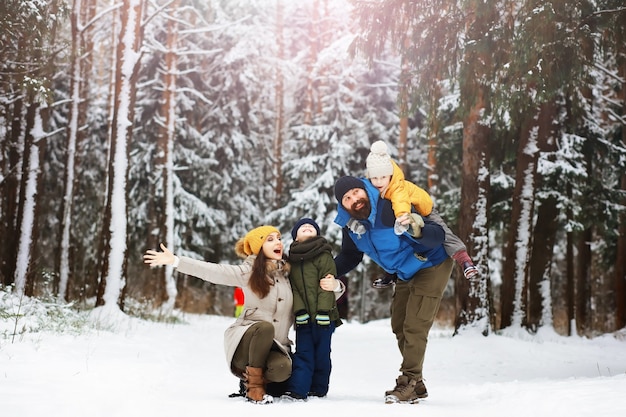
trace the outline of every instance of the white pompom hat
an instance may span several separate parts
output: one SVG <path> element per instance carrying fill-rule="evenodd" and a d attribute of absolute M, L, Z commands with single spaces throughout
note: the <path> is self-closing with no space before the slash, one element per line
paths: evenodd
<path fill-rule="evenodd" d="M 380 140 L 375 142 L 371 145 L 370 152 L 366 160 L 367 177 L 370 178 L 386 176 L 391 176 L 393 173 L 393 166 L 387 150 L 388 148 L 385 142 Z"/>

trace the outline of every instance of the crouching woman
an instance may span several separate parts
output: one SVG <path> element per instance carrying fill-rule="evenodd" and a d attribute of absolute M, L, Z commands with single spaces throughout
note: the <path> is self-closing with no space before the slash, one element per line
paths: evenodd
<path fill-rule="evenodd" d="M 227 265 L 201 261 L 182 256 L 178 257 L 161 244 L 162 253 L 149 249 L 144 256 L 144 262 L 150 266 L 173 265 L 179 272 L 217 284 L 242 287 L 244 294 L 244 308 L 240 316 L 225 332 L 224 341 L 227 363 L 234 374 L 244 382 L 247 400 L 261 404 L 273 403 L 273 397 L 266 392 L 266 383 L 280 383 L 286 381 L 291 374 L 292 367 L 291 356 L 291 342 L 288 337 L 288 332 L 294 321 L 293 308 L 293 298 L 289 277 L 290 264 L 283 259 L 283 245 L 280 233 L 274 226 L 260 226 L 250 231 L 235 244 L 235 254 L 245 259 L 241 265 Z M 340 296 L 344 290 L 343 283 L 330 277 L 320 281 L 320 287 L 336 292 L 336 297 Z"/>

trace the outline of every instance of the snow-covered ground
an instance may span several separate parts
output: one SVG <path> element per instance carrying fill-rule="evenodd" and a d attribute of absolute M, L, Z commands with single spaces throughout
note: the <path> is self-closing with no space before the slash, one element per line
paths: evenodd
<path fill-rule="evenodd" d="M 393 387 L 400 359 L 388 319 L 363 324 L 350 322 L 337 329 L 333 339 L 333 371 L 329 397 L 296 403 L 277 400 L 273 405 L 254 405 L 237 398 L 228 398 L 228 394 L 237 390 L 238 382 L 228 371 L 223 354 L 223 331 L 234 319 L 215 316 L 182 315 L 183 323 L 171 324 L 145 321 L 115 314 L 106 325 L 90 323 L 90 329 L 71 334 L 54 331 L 23 333 L 14 339 L 5 336 L 12 325 L 11 320 L 0 320 L 0 329 L 5 335 L 0 341 L 0 414 L 9 417 L 140 417 L 241 415 L 268 416 L 405 416 L 409 413 L 420 416 L 507 417 L 568 416 L 621 417 L 626 415 L 626 339 L 610 335 L 589 339 L 559 336 L 547 329 L 532 337 L 522 331 L 484 337 L 476 333 L 452 337 L 450 329 L 434 329 L 431 333 L 425 364 L 425 377 L 430 396 L 416 405 L 383 404 L 384 391 Z"/>

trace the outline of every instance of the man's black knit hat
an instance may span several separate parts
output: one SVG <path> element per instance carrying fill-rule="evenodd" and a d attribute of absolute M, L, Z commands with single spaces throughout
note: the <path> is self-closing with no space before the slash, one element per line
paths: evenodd
<path fill-rule="evenodd" d="M 352 176 L 344 176 L 338 180 L 335 184 L 334 190 L 335 196 L 338 202 L 341 203 L 343 197 L 348 191 L 352 189 L 357 188 L 365 189 L 365 185 L 362 180 Z"/>

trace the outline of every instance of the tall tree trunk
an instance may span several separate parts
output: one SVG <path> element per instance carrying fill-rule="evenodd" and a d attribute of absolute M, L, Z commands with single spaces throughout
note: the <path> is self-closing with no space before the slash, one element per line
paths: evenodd
<path fill-rule="evenodd" d="M 283 191 L 282 160 L 283 132 L 285 122 L 284 119 L 284 80 L 281 66 L 277 64 L 276 69 L 277 73 L 276 78 L 276 113 L 275 134 L 272 158 L 274 162 L 274 197 L 273 208 L 275 209 L 279 207 L 281 203 L 281 198 Z M 284 58 L 283 19 L 283 8 L 281 0 L 277 0 L 276 15 L 276 34 L 278 59 L 280 63 Z"/>
<path fill-rule="evenodd" d="M 578 335 L 584 335 L 589 327 L 591 318 L 590 311 L 591 281 L 591 267 L 592 263 L 591 244 L 593 237 L 592 228 L 587 228 L 578 236 L 577 249 L 578 253 L 575 262 L 576 292 L 575 318 Z"/>
<path fill-rule="evenodd" d="M 398 153 L 397 164 L 403 172 L 408 173 L 407 166 L 407 150 L 408 128 L 409 98 L 409 89 L 410 83 L 409 66 L 407 62 L 407 58 L 403 55 L 401 58 L 401 69 L 399 87 L 399 134 L 397 147 L 398 149 Z M 407 37 L 404 42 L 406 44 L 410 41 Z"/>
<path fill-rule="evenodd" d="M 530 234 L 532 222 L 535 193 L 535 182 L 538 156 L 537 143 L 537 127 L 535 123 L 535 113 L 527 115 L 522 125 L 519 146 L 517 153 L 516 178 L 512 204 L 511 222 L 509 226 L 507 246 L 505 250 L 501 291 L 501 328 L 512 326 L 521 326 L 525 316 L 528 263 L 530 248 Z"/>
<path fill-rule="evenodd" d="M 616 328 L 619 329 L 626 327 L 626 213 L 622 213 L 619 219 L 619 233 L 615 265 L 615 303 L 616 309 L 615 316 Z M 622 24 L 618 33 L 616 45 L 618 45 L 618 72 L 622 81 L 619 93 L 619 97 L 622 103 L 621 108 L 622 120 L 626 120 L 626 80 L 626 49 L 626 24 Z M 621 130 L 621 146 L 626 148 L 626 126 L 622 123 Z M 626 175 L 622 175 L 621 182 L 621 190 L 626 193 Z M 626 198 L 622 198 L 621 204 L 626 207 Z"/>
<path fill-rule="evenodd" d="M 96 303 L 97 306 L 118 306 L 123 310 L 123 295 L 126 277 L 127 227 L 127 190 L 129 147 L 131 141 L 134 116 L 134 105 L 136 97 L 136 79 L 140 60 L 139 49 L 142 41 L 141 24 L 143 3 L 139 0 L 124 0 L 121 10 L 121 27 L 117 49 L 113 114 L 111 121 L 111 149 L 108 170 L 107 200 L 103 225 L 103 241 L 108 243 L 104 247 L 102 267 Z"/>
<path fill-rule="evenodd" d="M 566 242 L 566 301 L 567 317 L 568 321 L 567 326 L 567 332 L 568 336 L 572 336 L 574 329 L 572 328 L 575 318 L 575 306 L 576 302 L 575 297 L 575 290 L 574 247 L 574 232 L 570 231 L 567 231 Z M 568 206 L 566 216 L 568 224 L 573 221 L 573 214 L 571 208 Z M 572 188 L 571 184 L 567 184 L 567 197 L 571 202 L 572 196 Z"/>
<path fill-rule="evenodd" d="M 76 168 L 76 154 L 85 116 L 82 111 L 81 101 L 88 99 L 82 97 L 83 87 L 85 73 L 82 67 L 84 50 L 83 46 L 81 27 L 82 29 L 81 18 L 84 13 L 82 9 L 85 0 L 74 0 L 70 17 L 71 29 L 71 41 L 70 91 L 71 103 L 67 131 L 66 160 L 63 179 L 64 187 L 61 211 L 58 264 L 59 272 L 55 292 L 62 300 L 67 300 L 67 291 L 72 269 L 70 261 L 70 244 L 72 225 L 72 217 Z"/>
<path fill-rule="evenodd" d="M 26 153 L 25 137 L 28 132 L 25 119 L 26 115 L 29 110 L 29 93 L 23 89 L 25 74 L 20 71 L 12 79 L 13 85 L 18 86 L 11 100 L 12 104 L 6 104 L 9 118 L 9 128 L 7 133 L 6 144 L 3 155 L 6 155 L 6 163 L 4 158 L 0 158 L 4 165 L 1 186 L 0 201 L 2 205 L 0 220 L 0 230 L 2 238 L 0 242 L 1 253 L 0 262 L 0 280 L 4 286 L 10 286 L 15 284 L 16 265 L 21 219 L 21 201 L 22 197 L 20 190 L 24 180 L 22 176 L 24 162 L 23 158 Z M 29 47 L 30 42 L 27 36 L 20 36 L 17 42 L 17 56 L 16 62 L 32 62 L 32 51 Z"/>
<path fill-rule="evenodd" d="M 492 320 L 490 294 L 490 281 L 487 273 L 489 248 L 487 239 L 488 223 L 489 192 L 490 188 L 489 163 L 490 158 L 489 145 L 489 137 L 490 129 L 483 121 L 481 116 L 486 109 L 485 91 L 486 87 L 481 87 L 476 92 L 474 104 L 464 121 L 463 142 L 462 186 L 459 219 L 459 236 L 462 241 L 466 242 L 469 255 L 476 263 L 481 272 L 480 280 L 470 282 L 461 276 L 455 282 L 456 308 L 457 313 L 455 326 L 457 330 L 466 325 L 479 326 L 482 333 L 486 335 L 491 331 L 493 325 Z"/>
<path fill-rule="evenodd" d="M 578 251 L 574 266 L 575 270 L 576 288 L 575 320 L 578 334 L 585 335 L 592 322 L 591 311 L 592 299 L 592 269 L 593 257 L 591 246 L 594 236 L 594 229 L 591 225 L 577 235 L 578 240 L 576 244 Z M 587 173 L 587 183 L 583 187 L 588 190 L 594 188 L 592 184 L 596 169 L 594 162 L 595 144 L 591 139 L 595 136 L 585 123 L 576 127 L 579 134 L 588 138 L 584 143 L 582 152 L 585 159 L 585 169 Z M 594 42 L 587 37 L 582 37 L 580 47 L 588 62 L 593 62 L 594 56 Z M 594 95 L 591 87 L 593 80 L 588 79 L 586 86 L 582 88 L 582 94 L 591 109 L 593 105 Z"/>
<path fill-rule="evenodd" d="M 13 105 L 11 119 L 11 127 L 6 141 L 7 145 L 5 151 L 7 155 L 1 186 L 1 195 L 2 211 L 0 231 L 2 235 L 1 243 L 2 253 L 0 260 L 0 280 L 5 287 L 14 284 L 18 243 L 18 220 L 21 173 L 19 168 L 22 163 L 24 130 L 23 113 L 25 104 L 23 96 L 16 99 Z"/>
<path fill-rule="evenodd" d="M 559 211 L 556 198 L 549 197 L 543 200 L 537 210 L 537 219 L 533 233 L 533 238 L 529 268 L 529 300 L 526 324 L 530 330 L 535 331 L 542 325 L 552 325 L 551 301 L 543 297 L 548 294 L 553 251 L 556 238 Z"/>
<path fill-rule="evenodd" d="M 626 213 L 622 213 L 619 222 L 619 235 L 617 245 L 617 249 L 615 265 L 615 307 L 616 305 L 615 317 L 616 329 L 623 329 L 626 325 Z M 621 182 L 621 190 L 626 193 L 626 175 L 622 175 Z M 626 145 L 626 129 L 622 129 L 623 144 Z M 622 204 L 626 207 L 626 198 L 622 198 Z"/>
<path fill-rule="evenodd" d="M 40 109 L 33 92 L 27 95 L 29 103 L 27 109 L 25 123 L 25 134 L 20 193 L 17 216 L 19 236 L 17 251 L 15 275 L 14 279 L 16 293 L 28 296 L 33 296 L 34 284 L 33 269 L 31 264 L 37 227 L 36 215 L 37 211 L 37 191 L 40 180 L 40 165 L 41 151 L 40 146 L 43 142 L 40 137 L 34 136 L 41 132 L 42 127 L 39 113 Z"/>
<path fill-rule="evenodd" d="M 408 149 L 407 143 L 408 139 L 410 98 L 410 90 L 412 82 L 411 77 L 411 57 L 407 56 L 406 52 L 402 52 L 401 56 L 399 82 L 398 81 L 399 123 L 399 134 L 397 146 L 398 152 L 397 159 L 397 163 L 401 170 L 407 175 L 409 174 L 407 153 Z M 410 19 L 401 19 L 397 24 L 402 27 L 399 32 L 404 34 L 402 41 L 402 51 L 408 50 L 411 44 L 412 30 L 410 23 Z M 436 119 L 436 110 L 437 106 L 433 106 L 435 110 L 431 113 L 431 120 Z M 433 171 L 437 168 L 433 166 Z"/>
<path fill-rule="evenodd" d="M 307 77 L 306 82 L 306 94 L 303 112 L 304 113 L 303 122 L 306 125 L 313 125 L 315 110 L 315 98 L 314 75 L 315 64 L 319 50 L 320 45 L 319 32 L 318 28 L 320 23 L 319 18 L 319 6 L 317 0 L 313 2 L 311 11 L 312 16 L 308 23 L 308 29 L 309 35 L 312 40 L 308 46 L 309 53 L 306 58 Z M 277 10 L 277 30 L 282 31 L 282 11 Z M 282 8 L 280 0 L 277 3 L 277 8 Z M 279 38 L 279 46 L 282 42 L 282 34 Z M 280 18 L 280 30 L 278 22 Z"/>
<path fill-rule="evenodd" d="M 407 172 L 407 150 L 408 128 L 408 116 L 407 112 L 404 112 L 404 115 L 401 115 L 399 123 L 400 130 L 399 128 L 398 146 L 398 165 L 403 172 Z"/>
<path fill-rule="evenodd" d="M 35 64 L 33 72 L 29 74 L 30 78 L 39 82 L 39 86 L 29 86 L 26 95 L 27 100 L 25 117 L 24 144 L 24 154 L 22 162 L 22 172 L 18 205 L 17 222 L 19 237 L 16 260 L 15 279 L 15 288 L 18 293 L 33 297 L 35 288 L 35 273 L 37 269 L 34 264 L 37 260 L 37 245 L 39 204 L 37 200 L 41 194 L 41 168 L 43 160 L 45 141 L 45 128 L 49 119 L 45 97 L 42 97 L 40 91 L 50 91 L 50 85 L 54 70 L 49 56 L 43 56 L 49 45 L 54 45 L 57 25 L 55 20 L 39 46 L 33 50 L 29 59 Z M 52 16 L 58 12 L 57 2 L 52 2 L 48 11 Z"/>
<path fill-rule="evenodd" d="M 468 325 L 479 328 L 484 335 L 489 334 L 494 327 L 491 298 L 491 283 L 488 272 L 489 241 L 488 236 L 489 225 L 490 165 L 491 154 L 489 149 L 490 127 L 485 119 L 490 110 L 488 79 L 492 60 L 488 52 L 492 49 L 488 33 L 495 18 L 495 9 L 489 3 L 469 1 L 467 5 L 467 15 L 473 18 L 465 24 L 468 42 L 461 72 L 463 76 L 461 92 L 462 107 L 465 111 L 463 123 L 462 185 L 459 215 L 459 238 L 466 243 L 468 253 L 481 272 L 479 280 L 469 281 L 461 277 L 455 281 L 456 309 L 456 330 Z"/>
<path fill-rule="evenodd" d="M 558 220 L 558 211 L 556 198 L 550 197 L 540 203 L 537 212 L 537 218 L 532 237 L 532 246 L 529 261 L 528 286 L 528 302 L 526 320 L 526 327 L 535 332 L 541 325 L 552 324 L 552 319 L 549 276 L 554 243 L 556 239 Z M 557 117 L 557 105 L 553 103 L 546 103 L 542 108 L 539 118 L 537 145 L 541 153 L 551 153 L 557 150 L 556 142 L 557 134 L 554 129 L 554 121 Z M 539 185 L 542 179 L 537 175 L 535 181 Z"/>
<path fill-rule="evenodd" d="M 103 305 L 104 303 L 103 297 L 106 286 L 105 275 L 108 270 L 108 256 L 104 256 L 108 251 L 110 236 L 110 214 L 109 197 L 108 192 L 103 195 L 102 208 L 103 206 L 102 223 L 98 239 L 98 255 L 96 271 L 97 290 L 96 291 L 96 306 Z M 118 51 L 119 47 L 118 42 L 119 37 L 117 28 L 121 20 L 121 11 L 115 9 L 112 13 L 116 15 L 112 17 L 112 25 L 110 37 L 111 48 L 107 51 L 107 55 L 110 54 L 110 58 L 113 63 L 110 73 L 108 74 L 109 82 L 107 86 L 108 92 L 107 113 L 111 121 L 113 119 L 116 103 L 117 75 L 120 66 L 117 60 Z M 109 168 L 112 164 L 113 140 L 113 129 L 114 123 L 110 122 L 107 126 L 107 141 L 106 170 L 104 189 L 108 190 L 110 186 L 110 177 Z M 100 66 L 97 62 L 95 67 L 103 71 L 103 67 L 108 63 L 105 59 L 100 57 Z M 107 76 L 103 73 L 98 79 L 106 80 Z"/>
<path fill-rule="evenodd" d="M 170 18 L 167 25 L 167 51 L 165 55 L 165 61 L 166 71 L 164 77 L 165 88 L 163 92 L 163 98 L 161 112 L 164 121 L 159 133 L 155 163 L 159 177 L 155 184 L 159 184 L 154 194 L 162 204 L 154 204 L 153 221 L 151 230 L 158 231 L 149 237 L 148 247 L 157 248 L 159 243 L 164 242 L 168 248 L 174 248 L 174 205 L 173 178 L 174 174 L 173 151 L 176 129 L 176 88 L 177 58 L 176 51 L 178 27 L 177 19 Z M 149 281 L 149 293 L 153 294 L 152 299 L 158 305 L 165 303 L 162 308 L 167 312 L 173 310 L 176 299 L 176 287 L 173 275 L 173 268 L 169 265 L 164 268 L 154 268 L 151 272 L 152 277 Z M 181 1 L 175 0 L 171 6 L 171 11 L 176 11 Z"/>
<path fill-rule="evenodd" d="M 74 239 L 75 244 L 70 245 L 68 253 L 68 275 L 67 290 L 58 294 L 69 300 L 79 299 L 83 301 L 94 296 L 98 280 L 97 270 L 89 266 L 94 264 L 93 257 L 80 256 L 90 251 L 94 242 L 98 242 L 99 233 L 94 233 L 92 238 L 83 244 L 79 240 Z M 80 63 L 81 70 L 80 77 L 80 90 L 78 94 L 80 98 L 77 109 L 78 115 L 78 129 L 76 137 L 76 151 L 74 172 L 80 172 L 80 156 L 85 145 L 86 126 L 87 115 L 90 107 L 93 81 L 92 76 L 94 61 L 94 33 L 93 26 L 82 28 L 79 44 L 82 52 Z M 96 0 L 82 0 L 81 15 L 78 22 L 92 22 L 96 15 L 97 9 Z M 80 178 L 75 175 L 74 186 L 80 185 Z M 70 219 L 74 218 L 72 211 L 70 209 Z M 70 237 L 72 231 L 75 227 L 70 227 Z"/>
<path fill-rule="evenodd" d="M 427 182 L 428 190 L 432 195 L 437 196 L 439 195 L 438 184 L 439 175 L 437 173 L 437 158 L 436 154 L 437 148 L 437 141 L 440 131 L 440 123 L 438 115 L 439 101 L 441 98 L 441 91 L 438 82 L 431 93 L 431 101 L 429 109 L 430 115 L 429 120 L 428 137 L 427 160 Z M 440 80 L 437 75 L 437 80 Z"/>

